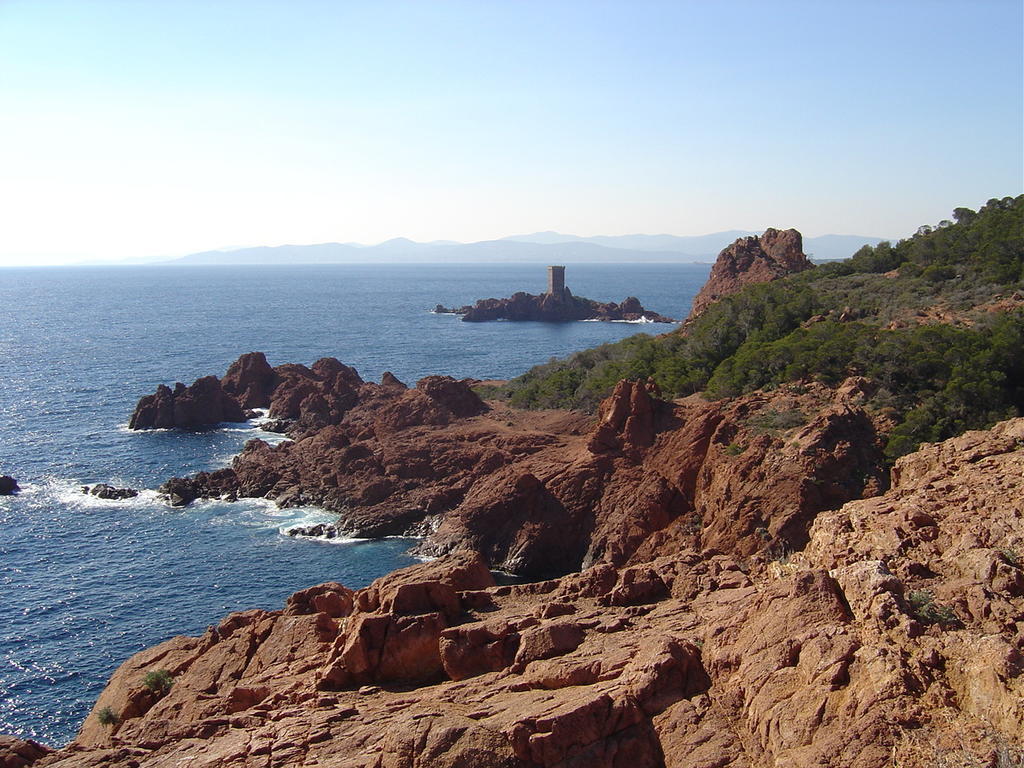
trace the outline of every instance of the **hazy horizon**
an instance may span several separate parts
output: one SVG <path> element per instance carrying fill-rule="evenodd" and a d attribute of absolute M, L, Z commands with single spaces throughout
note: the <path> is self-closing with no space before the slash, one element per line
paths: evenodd
<path fill-rule="evenodd" d="M 896 239 L 951 216 L 952 209 L 1024 192 L 1024 42 L 1024 10 L 1017 0 L 967 2 L 661 2 L 417 2 L 335 3 L 318 0 L 126 3 L 115 0 L 8 0 L 0 5 L 0 159 L 1 265 L 166 258 L 225 248 L 356 242 L 374 245 L 399 237 L 472 243 L 548 231 L 600 237 L 665 232 L 685 237 L 724 231 L 795 227 L 807 237 L 853 232 Z"/>

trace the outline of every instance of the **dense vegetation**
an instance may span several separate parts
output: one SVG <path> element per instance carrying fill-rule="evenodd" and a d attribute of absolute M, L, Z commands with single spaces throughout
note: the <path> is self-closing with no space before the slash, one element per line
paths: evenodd
<path fill-rule="evenodd" d="M 593 408 L 620 378 L 653 378 L 668 397 L 703 392 L 709 397 L 733 396 L 786 382 L 814 379 L 833 384 L 852 374 L 866 375 L 880 384 L 870 406 L 886 410 L 898 423 L 887 450 L 892 458 L 913 450 L 919 442 L 940 440 L 1017 413 L 1024 404 L 1024 311 L 990 312 L 985 305 L 1022 287 L 1024 280 L 1024 195 L 990 201 L 978 212 L 958 207 L 952 217 L 893 245 L 866 246 L 851 257 L 771 283 L 752 286 L 713 305 L 683 330 L 660 337 L 638 336 L 585 351 L 533 368 L 499 392 L 515 406 Z"/>

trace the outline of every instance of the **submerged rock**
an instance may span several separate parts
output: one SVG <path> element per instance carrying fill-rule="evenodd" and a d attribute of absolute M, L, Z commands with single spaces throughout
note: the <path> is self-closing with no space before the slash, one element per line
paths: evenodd
<path fill-rule="evenodd" d="M 138 490 L 130 488 L 117 488 L 108 484 L 101 483 L 93 486 L 83 486 L 82 493 L 109 500 L 120 500 L 137 497 L 140 494 Z"/>

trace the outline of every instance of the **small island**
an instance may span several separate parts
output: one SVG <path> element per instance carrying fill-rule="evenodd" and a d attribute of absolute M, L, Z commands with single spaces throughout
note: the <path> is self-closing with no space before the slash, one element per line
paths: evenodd
<path fill-rule="evenodd" d="M 499 320 L 558 322 L 587 320 L 664 323 L 675 323 L 673 319 L 645 309 L 636 297 L 629 297 L 619 304 L 600 302 L 582 297 L 574 296 L 564 282 L 565 266 L 548 266 L 548 289 L 546 293 L 538 295 L 519 292 L 508 298 L 500 299 L 491 298 L 478 300 L 474 306 L 467 305 L 460 308 L 448 308 L 439 304 L 434 308 L 434 313 L 461 315 L 464 322 L 483 322 Z"/>

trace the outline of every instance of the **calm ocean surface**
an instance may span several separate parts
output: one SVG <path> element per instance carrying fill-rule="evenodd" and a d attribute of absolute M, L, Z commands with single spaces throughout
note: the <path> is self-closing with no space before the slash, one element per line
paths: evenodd
<path fill-rule="evenodd" d="M 664 333 L 672 326 L 610 323 L 469 323 L 427 311 L 437 303 L 458 306 L 482 298 L 545 290 L 543 265 L 335 265 L 288 267 L 143 267 L 0 269 L 0 473 L 16 476 L 24 490 L 17 496 L 0 498 L 0 733 L 30 737 L 59 747 L 71 739 L 113 670 L 130 654 L 178 634 L 199 634 L 230 611 L 252 608 L 276 609 L 295 590 L 333 579 L 355 588 L 410 562 L 407 539 L 333 544 L 289 539 L 279 531 L 299 519 L 330 519 L 316 509 L 280 510 L 260 501 L 204 502 L 180 511 L 164 506 L 151 490 L 129 501 L 103 501 L 81 495 L 80 485 L 104 482 L 152 490 L 168 477 L 226 465 L 247 439 L 265 435 L 251 425 L 231 425 L 201 433 L 166 431 L 131 433 L 124 427 L 136 401 L 159 385 L 222 373 L 240 353 L 260 349 L 273 365 L 335 356 L 372 381 L 388 370 L 410 385 L 425 374 L 507 379 L 551 358 L 641 332 Z M 565 281 L 575 294 L 608 302 L 636 295 L 647 308 L 678 318 L 684 317 L 710 266 L 680 265 L 571 265 Z"/>

